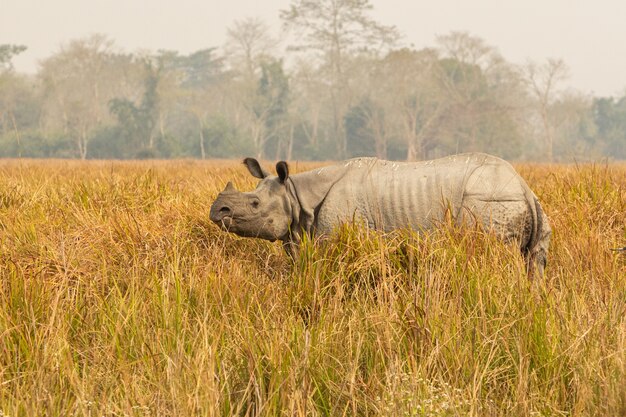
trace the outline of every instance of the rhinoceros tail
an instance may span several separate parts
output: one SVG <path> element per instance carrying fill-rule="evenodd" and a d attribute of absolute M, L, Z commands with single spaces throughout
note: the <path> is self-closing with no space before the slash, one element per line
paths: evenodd
<path fill-rule="evenodd" d="M 537 245 L 539 241 L 543 224 L 543 212 L 540 204 L 536 197 L 533 194 L 531 202 L 529 200 L 529 207 L 530 205 L 532 215 L 531 216 L 531 233 L 529 237 L 528 241 L 526 245 L 523 249 L 524 253 L 531 253 Z"/>
<path fill-rule="evenodd" d="M 551 230 L 547 217 L 534 193 L 529 190 L 532 198 L 529 202 L 529 206 L 531 210 L 531 233 L 527 243 L 522 249 L 527 265 L 528 274 L 532 278 L 536 271 L 541 277 L 547 264 L 547 255 L 551 234 Z"/>
<path fill-rule="evenodd" d="M 526 261 L 528 275 L 532 278 L 537 272 L 541 277 L 547 264 L 547 254 L 552 231 L 547 217 L 541 205 L 536 196 L 527 184 L 524 182 L 525 193 L 528 206 L 530 213 L 530 234 L 526 243 L 521 249 Z"/>

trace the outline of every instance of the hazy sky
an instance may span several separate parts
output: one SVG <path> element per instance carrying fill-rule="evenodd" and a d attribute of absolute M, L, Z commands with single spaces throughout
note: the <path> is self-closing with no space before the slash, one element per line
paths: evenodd
<path fill-rule="evenodd" d="M 508 61 L 522 64 L 528 59 L 540 61 L 549 57 L 562 58 L 570 68 L 569 85 L 584 92 L 599 95 L 623 95 L 626 91 L 626 0 L 434 0 L 430 1 L 402 0 L 370 0 L 374 7 L 372 16 L 381 23 L 396 26 L 404 36 L 403 42 L 418 48 L 435 45 L 435 37 L 453 31 L 466 31 L 485 40 L 497 48 Z M 280 28 L 278 13 L 289 5 L 289 0 L 0 0 L 0 43 L 26 44 L 29 49 L 14 60 L 17 70 L 35 73 L 38 61 L 56 51 L 63 42 L 95 33 L 107 33 L 120 47 L 129 52 L 139 49 L 171 49 L 186 53 L 207 47 L 223 45 L 227 27 L 236 19 L 253 16 L 262 17 L 277 33 Z"/>

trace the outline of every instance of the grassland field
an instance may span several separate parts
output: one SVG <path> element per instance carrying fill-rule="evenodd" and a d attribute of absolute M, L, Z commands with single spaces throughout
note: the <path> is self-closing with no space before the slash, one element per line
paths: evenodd
<path fill-rule="evenodd" d="M 406 231 L 383 235 L 355 227 L 342 227 L 326 244 L 305 243 L 301 256 L 292 264 L 278 243 L 239 238 L 221 231 L 207 219 L 212 200 L 230 179 L 240 190 L 251 190 L 256 182 L 238 161 L 157 161 L 145 162 L 0 160 L 0 416 L 626 416 L 626 257 L 609 249 L 626 245 L 626 164 L 564 165 L 516 164 L 518 170 L 538 196 L 551 222 L 553 234 L 545 278 L 528 281 L 520 251 L 480 231 L 446 226 L 424 236 Z M 321 164 L 293 163 L 290 170 L 298 172 Z"/>

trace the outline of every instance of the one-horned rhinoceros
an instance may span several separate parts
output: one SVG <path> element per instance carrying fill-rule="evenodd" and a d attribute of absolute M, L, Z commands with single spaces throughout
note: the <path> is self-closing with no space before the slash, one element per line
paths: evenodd
<path fill-rule="evenodd" d="M 230 181 L 211 206 L 210 218 L 222 228 L 241 236 L 283 241 L 286 251 L 294 255 L 303 235 L 328 235 L 338 224 L 358 221 L 374 229 L 386 231 L 402 228 L 410 228 L 420 231 L 431 229 L 440 224 L 448 212 L 457 223 L 479 223 L 508 241 L 516 241 L 526 259 L 530 275 L 536 269 L 543 275 L 551 232 L 548 221 L 534 193 L 509 163 L 497 157 L 480 153 L 467 153 L 429 161 L 400 163 L 371 158 L 359 158 L 289 176 L 288 164 L 282 160 L 276 164 L 277 176 L 271 176 L 254 158 L 245 158 L 244 163 L 252 175 L 261 180 L 253 192 L 238 192 Z"/>

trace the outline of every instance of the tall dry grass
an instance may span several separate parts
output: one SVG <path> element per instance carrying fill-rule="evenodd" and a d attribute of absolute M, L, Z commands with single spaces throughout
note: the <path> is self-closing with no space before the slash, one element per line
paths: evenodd
<path fill-rule="evenodd" d="M 517 167 L 541 199 L 554 231 L 546 277 L 531 283 L 526 277 L 519 251 L 475 230 L 442 229 L 423 237 L 404 231 L 385 236 L 345 226 L 325 246 L 306 242 L 301 258 L 291 266 L 278 244 L 239 238 L 220 231 L 208 221 L 209 205 L 229 179 L 240 189 L 252 189 L 254 182 L 237 163 L 149 162 L 0 161 L 0 416 L 303 416 L 307 415 L 344 416 L 551 416 L 626 415 L 626 255 L 617 255 L 608 249 L 626 244 L 626 165 L 545 166 L 526 165 Z"/>

